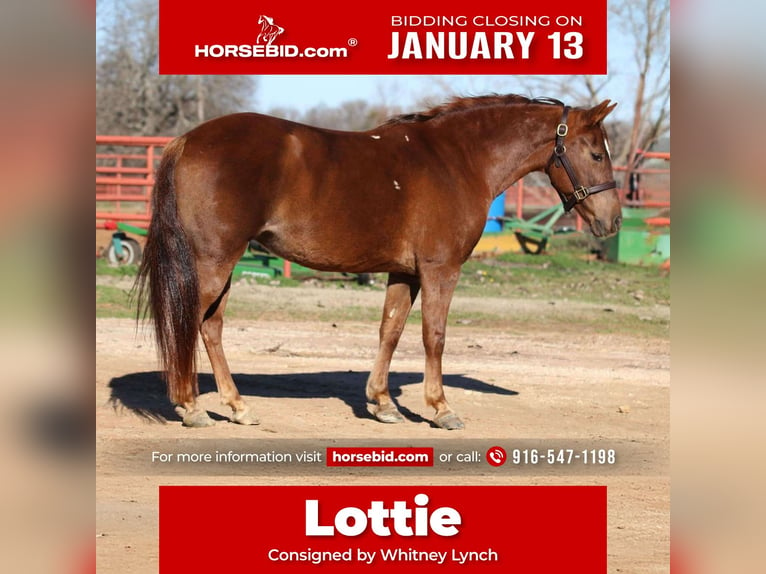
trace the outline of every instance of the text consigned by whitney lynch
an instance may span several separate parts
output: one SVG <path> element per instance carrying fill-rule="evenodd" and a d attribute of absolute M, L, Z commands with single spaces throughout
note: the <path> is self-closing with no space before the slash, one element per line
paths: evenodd
<path fill-rule="evenodd" d="M 310 562 L 314 564 L 319 564 L 325 562 L 350 562 L 354 561 L 366 564 L 372 564 L 379 560 L 385 562 L 427 562 L 439 564 L 443 564 L 449 560 L 460 564 L 488 562 L 495 562 L 499 560 L 499 554 L 491 548 L 479 551 L 469 551 L 454 549 L 447 551 L 422 551 L 412 548 L 390 548 L 375 550 L 366 550 L 359 548 L 349 548 L 344 551 L 319 551 L 310 548 L 300 551 L 286 551 L 278 549 L 272 549 L 267 552 L 269 560 L 275 562 Z"/>

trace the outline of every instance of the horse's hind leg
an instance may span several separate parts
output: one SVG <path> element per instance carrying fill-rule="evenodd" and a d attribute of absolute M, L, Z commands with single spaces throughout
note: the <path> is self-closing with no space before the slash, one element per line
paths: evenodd
<path fill-rule="evenodd" d="M 241 424 L 259 424 L 258 420 L 246 402 L 242 399 L 234 382 L 223 350 L 222 341 L 223 315 L 228 298 L 231 279 L 230 274 L 222 290 L 216 295 L 216 288 L 201 289 L 201 309 L 203 314 L 201 318 L 200 332 L 210 361 L 221 401 L 233 409 L 232 421 Z"/>
<path fill-rule="evenodd" d="M 422 294 L 422 317 L 423 339 L 426 357 L 424 384 L 425 402 L 436 410 L 434 421 L 439 427 L 451 430 L 464 429 L 464 424 L 448 405 L 443 389 L 442 368 L 442 356 L 445 344 L 447 316 L 450 304 L 459 275 L 460 268 L 441 266 L 421 270 Z"/>
<path fill-rule="evenodd" d="M 389 274 L 382 319 L 380 329 L 380 341 L 378 353 L 374 365 L 367 382 L 366 393 L 368 399 L 375 404 L 372 412 L 380 421 L 388 423 L 401 423 L 404 419 L 391 399 L 388 386 L 388 378 L 390 363 L 404 327 L 407 317 L 419 291 L 419 281 L 417 277 L 397 274 Z"/>

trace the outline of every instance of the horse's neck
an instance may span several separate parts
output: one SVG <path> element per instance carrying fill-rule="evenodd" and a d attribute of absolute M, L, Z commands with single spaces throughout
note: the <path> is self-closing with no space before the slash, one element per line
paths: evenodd
<path fill-rule="evenodd" d="M 525 106 L 514 108 L 491 110 L 478 110 L 464 114 L 461 135 L 456 144 L 463 147 L 468 157 L 477 158 L 477 176 L 483 178 L 493 197 L 500 193 L 522 177 L 532 172 L 544 169 L 552 151 L 557 119 L 560 110 L 552 106 L 529 108 Z"/>

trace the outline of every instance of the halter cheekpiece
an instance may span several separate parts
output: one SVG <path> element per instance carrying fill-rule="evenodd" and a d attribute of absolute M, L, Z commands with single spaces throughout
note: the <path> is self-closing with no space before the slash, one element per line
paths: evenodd
<path fill-rule="evenodd" d="M 585 200 L 588 196 L 617 187 L 614 180 L 604 183 L 588 187 L 580 185 L 573 168 L 569 160 L 566 155 L 566 148 L 564 140 L 568 133 L 567 119 L 571 108 L 556 100 L 546 99 L 538 100 L 547 103 L 555 103 L 563 106 L 563 113 L 560 122 L 556 128 L 556 136 L 554 150 L 550 162 L 554 163 L 557 167 L 563 166 L 573 187 L 573 193 L 567 197 L 563 192 L 556 190 L 559 194 L 565 210 L 568 213 L 576 204 Z"/>

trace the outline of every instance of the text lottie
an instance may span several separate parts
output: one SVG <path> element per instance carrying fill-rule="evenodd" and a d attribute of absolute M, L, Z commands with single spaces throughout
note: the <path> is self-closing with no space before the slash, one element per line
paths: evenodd
<path fill-rule="evenodd" d="M 426 494 L 421 493 L 414 497 L 415 508 L 410 508 L 406 501 L 394 501 L 391 508 L 386 508 L 383 501 L 371 501 L 369 509 L 365 510 L 351 506 L 340 509 L 335 516 L 333 525 L 319 525 L 319 500 L 306 500 L 306 515 L 305 532 L 306 536 L 333 536 L 337 533 L 346 536 L 357 536 L 369 529 L 378 536 L 390 536 L 394 534 L 401 536 L 426 536 L 430 533 L 447 537 L 457 535 L 463 518 L 456 509 L 449 507 L 439 507 L 430 512 L 427 506 L 429 499 Z"/>

